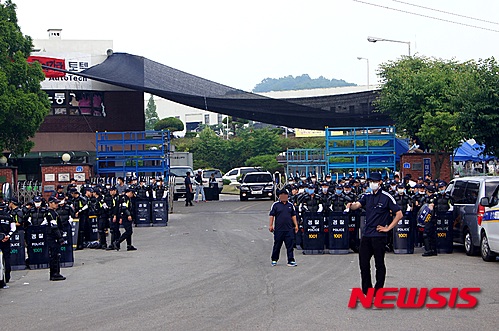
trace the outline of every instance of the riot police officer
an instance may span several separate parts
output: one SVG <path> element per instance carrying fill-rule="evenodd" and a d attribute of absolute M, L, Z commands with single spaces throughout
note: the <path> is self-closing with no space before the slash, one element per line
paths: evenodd
<path fill-rule="evenodd" d="M 120 231 L 119 217 L 118 213 L 119 209 L 119 202 L 120 196 L 118 195 L 116 187 L 112 186 L 109 190 L 109 195 L 105 199 L 106 204 L 109 208 L 109 213 L 108 211 L 109 218 L 111 237 L 111 244 L 105 250 L 113 250 L 117 248 L 114 245 L 115 241 L 119 239 L 121 234 Z"/>
<path fill-rule="evenodd" d="M 106 231 L 109 227 L 108 206 L 105 201 L 104 197 L 101 193 L 100 189 L 95 188 L 93 193 L 95 200 L 95 211 L 97 218 L 97 226 L 99 237 L 99 248 L 103 249 L 107 249 Z"/>
<path fill-rule="evenodd" d="M 120 250 L 120 245 L 123 241 L 127 240 L 127 251 L 137 250 L 132 244 L 132 240 L 133 228 L 132 228 L 134 213 L 134 207 L 132 202 L 132 198 L 135 193 L 133 189 L 127 188 L 124 195 L 120 197 L 118 216 L 119 214 L 119 224 L 123 224 L 125 231 L 114 243 L 116 250 Z"/>
<path fill-rule="evenodd" d="M 160 177 L 157 181 L 155 186 L 152 192 L 153 192 L 153 195 L 152 196 L 154 200 L 165 200 L 168 192 L 164 184 L 163 185 L 163 181 Z"/>
<path fill-rule="evenodd" d="M 144 178 L 141 178 L 139 184 L 136 188 L 136 195 L 137 199 L 144 200 L 150 199 L 149 198 L 149 187 L 146 185 L 145 180 Z"/>
<path fill-rule="evenodd" d="M 423 240 L 425 251 L 422 255 L 424 257 L 437 255 L 436 242 L 436 212 L 437 198 L 435 192 L 435 187 L 431 185 L 426 187 L 426 190 L 428 194 L 424 201 L 426 203 L 429 205 L 431 212 L 431 218 L 428 219 L 424 225 Z"/>
<path fill-rule="evenodd" d="M 6 203 L 2 201 L 0 204 L 0 250 L 2 251 L 5 264 L 5 268 L 4 272 L 5 278 L 0 283 L 0 287 L 4 288 L 8 288 L 7 284 L 10 279 L 11 268 L 10 257 L 10 238 L 16 230 L 16 225 L 12 217 L 8 212 Z"/>
<path fill-rule="evenodd" d="M 48 226 L 47 241 L 48 248 L 49 254 L 49 269 L 50 281 L 61 281 L 67 278 L 60 274 L 60 266 L 61 246 L 64 242 L 63 235 L 62 236 L 63 229 L 63 225 L 61 219 L 56 210 L 58 206 L 59 202 L 56 197 L 51 197 L 48 202 L 48 207 L 46 217 L 46 222 Z"/>
<path fill-rule="evenodd" d="M 449 193 L 447 192 L 446 191 L 447 185 L 445 182 L 441 181 L 438 185 L 438 192 L 436 195 L 436 212 L 439 213 L 443 213 L 454 210 L 453 209 L 453 202 L 451 197 Z"/>
<path fill-rule="evenodd" d="M 322 212 L 323 208 L 322 202 L 319 196 L 315 193 L 316 187 L 313 183 L 309 184 L 305 191 L 306 194 L 303 196 L 300 202 L 300 210 L 302 213 L 307 211 L 312 212 Z"/>
<path fill-rule="evenodd" d="M 346 208 L 347 203 L 352 202 L 348 197 L 344 195 L 343 191 L 343 187 L 339 184 L 335 187 L 335 192 L 331 197 L 329 201 L 328 206 L 329 207 L 331 211 L 338 212 L 343 212 Z"/>
<path fill-rule="evenodd" d="M 20 205 L 19 201 L 15 198 L 12 198 L 9 203 L 9 207 L 10 211 L 9 212 L 14 221 L 16 225 L 16 228 L 21 229 L 27 227 L 27 225 L 24 218 L 23 211 L 19 206 Z"/>
<path fill-rule="evenodd" d="M 28 224 L 32 225 L 37 226 L 41 225 L 44 221 L 45 220 L 46 208 L 43 206 L 41 196 L 37 196 L 33 198 L 33 202 L 34 206 L 30 209 L 28 217 Z"/>

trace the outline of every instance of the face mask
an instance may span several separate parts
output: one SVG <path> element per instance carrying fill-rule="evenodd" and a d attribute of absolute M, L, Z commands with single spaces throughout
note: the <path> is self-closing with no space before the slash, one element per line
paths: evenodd
<path fill-rule="evenodd" d="M 391 190 L 394 191 L 396 190 L 396 186 L 391 186 Z"/>
<path fill-rule="evenodd" d="M 338 195 L 342 193 L 342 190 L 336 190 L 336 194 L 338 194 Z"/>
<path fill-rule="evenodd" d="M 298 191 L 298 193 L 302 194 L 303 192 L 304 194 L 304 189 L 302 188 L 301 187 Z"/>
<path fill-rule="evenodd" d="M 420 195 L 424 195 L 425 193 L 425 191 L 420 191 L 418 192 Z"/>
<path fill-rule="evenodd" d="M 289 184 L 292 185 L 294 184 L 294 181 L 289 181 Z"/>
<path fill-rule="evenodd" d="M 404 189 L 399 189 L 397 190 L 399 194 L 403 194 L 404 193 Z"/>
<path fill-rule="evenodd" d="M 344 190 L 345 195 L 346 194 L 348 194 L 352 191 L 350 190 Z"/>
<path fill-rule="evenodd" d="M 314 189 L 308 189 L 305 191 L 309 194 L 313 194 L 314 193 Z"/>
<path fill-rule="evenodd" d="M 438 191 L 442 194 L 446 193 L 445 192 L 445 189 Z"/>
<path fill-rule="evenodd" d="M 322 188 L 322 191 L 325 195 L 328 191 L 328 188 Z"/>
<path fill-rule="evenodd" d="M 369 186 L 371 189 L 371 190 L 375 192 L 376 191 L 379 189 L 379 183 L 377 182 L 371 182 L 369 185 Z"/>
<path fill-rule="evenodd" d="M 368 193 L 372 193 L 372 189 L 369 187 L 367 187 L 365 192 Z"/>
<path fill-rule="evenodd" d="M 312 180 L 313 184 L 314 183 L 317 181 L 314 177 Z"/>
<path fill-rule="evenodd" d="M 41 206 L 41 202 L 35 202 L 34 204 L 36 208 L 37 206 L 37 208 Z"/>

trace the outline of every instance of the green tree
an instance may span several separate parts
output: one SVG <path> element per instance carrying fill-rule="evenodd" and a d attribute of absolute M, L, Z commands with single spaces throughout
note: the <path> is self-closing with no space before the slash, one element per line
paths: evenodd
<path fill-rule="evenodd" d="M 485 154 L 491 154 L 495 156 L 499 156 L 499 141 L 497 138 L 499 135 L 499 65 L 493 57 L 476 62 L 472 61 L 467 63 L 469 74 L 462 78 L 460 87 L 461 93 L 458 104 L 462 110 L 460 114 L 459 121 L 460 127 L 466 134 L 466 138 L 473 138 L 480 144 L 485 144 Z"/>
<path fill-rule="evenodd" d="M 179 119 L 174 117 L 170 117 L 159 120 L 154 126 L 154 130 L 158 131 L 163 130 L 168 130 L 171 132 L 179 131 L 183 131 L 184 130 L 184 126 L 183 122 Z"/>
<path fill-rule="evenodd" d="M 245 166 L 256 167 L 260 167 L 272 173 L 276 171 L 283 171 L 283 165 L 279 164 L 277 161 L 276 155 L 272 154 L 270 155 L 261 155 L 250 158 L 245 162 Z"/>
<path fill-rule="evenodd" d="M 227 141 L 217 135 L 214 131 L 207 127 L 199 133 L 199 138 L 196 138 L 191 150 L 193 152 L 194 164 L 195 168 L 206 168 L 211 167 L 220 169 L 224 168 L 224 164 L 226 160 L 227 145 Z"/>
<path fill-rule="evenodd" d="M 334 78 L 330 80 L 322 76 L 317 78 L 313 79 L 307 74 L 302 74 L 304 75 L 294 77 L 291 75 L 283 77 L 277 79 L 273 78 L 266 78 L 262 80 L 259 84 L 257 84 L 253 90 L 253 92 L 266 92 L 273 91 L 296 90 L 306 89 L 323 88 L 346 86 L 355 86 L 355 84 L 347 82 L 343 80 L 334 79 Z"/>
<path fill-rule="evenodd" d="M 27 153 L 35 145 L 28 139 L 33 137 L 50 110 L 50 104 L 47 94 L 41 90 L 40 84 L 45 78 L 44 74 L 39 63 L 28 64 L 27 60 L 32 48 L 32 39 L 27 36 L 23 36 L 17 23 L 16 6 L 9 0 L 0 5 L 0 126 L 0 151 L 7 150 L 14 154 L 20 154 Z"/>
<path fill-rule="evenodd" d="M 152 94 L 151 94 L 146 107 L 145 112 L 145 129 L 148 130 L 154 130 L 154 128 L 155 124 L 159 121 L 159 117 L 156 110 L 156 105 Z"/>
<path fill-rule="evenodd" d="M 440 168 L 444 157 L 441 153 L 452 153 L 466 135 L 458 125 L 458 120 L 460 116 L 463 93 L 462 88 L 466 81 L 470 71 L 466 64 L 461 64 L 454 61 L 448 61 L 414 56 L 382 64 L 379 72 L 383 85 L 379 97 L 376 101 L 376 105 L 381 112 L 388 113 L 395 122 L 399 132 L 404 132 L 411 137 L 419 137 L 426 146 L 432 150 L 436 157 L 436 177 L 440 176 Z"/>

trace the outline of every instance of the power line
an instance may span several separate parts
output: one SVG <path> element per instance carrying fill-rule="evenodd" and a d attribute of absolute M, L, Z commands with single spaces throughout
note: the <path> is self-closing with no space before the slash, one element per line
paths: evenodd
<path fill-rule="evenodd" d="M 371 3 L 364 1 L 358 0 L 354 0 L 352 1 L 356 2 L 386 9 L 390 10 L 404 13 L 417 16 L 428 18 L 440 21 L 459 25 L 478 29 L 494 32 L 499 32 L 499 30 L 492 29 L 490 28 L 482 27 L 470 24 L 463 23 L 445 19 L 427 15 L 412 12 L 404 10 L 389 7 Z"/>
<path fill-rule="evenodd" d="M 454 13 L 442 10 L 427 7 L 402 1 L 398 0 L 392 0 L 392 1 L 412 6 L 420 8 L 434 11 L 446 14 L 460 17 L 464 18 L 478 21 L 492 24 L 499 25 L 499 23 L 478 18 L 476 18 L 464 15 Z"/>

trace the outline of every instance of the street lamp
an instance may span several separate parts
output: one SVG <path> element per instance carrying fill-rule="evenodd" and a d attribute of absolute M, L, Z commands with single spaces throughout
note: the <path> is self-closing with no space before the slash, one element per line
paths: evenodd
<path fill-rule="evenodd" d="M 66 153 L 64 153 L 61 157 L 61 158 L 64 163 L 65 164 L 70 161 L 71 157 L 70 154 Z"/>
<path fill-rule="evenodd" d="M 369 59 L 367 58 L 361 57 L 357 57 L 358 60 L 366 60 L 367 66 L 367 86 L 368 90 L 370 88 L 369 77 Z"/>
<path fill-rule="evenodd" d="M 410 45 L 411 45 L 410 41 L 403 41 L 387 39 L 383 38 L 373 37 L 370 36 L 366 39 L 370 42 L 374 43 L 378 41 L 382 41 L 400 43 L 404 43 L 408 45 L 408 55 L 411 56 L 411 49 Z"/>
<path fill-rule="evenodd" d="M 8 161 L 7 156 L 6 158 L 3 154 L 1 157 L 0 155 L 0 166 L 4 166 L 6 165 Z"/>

